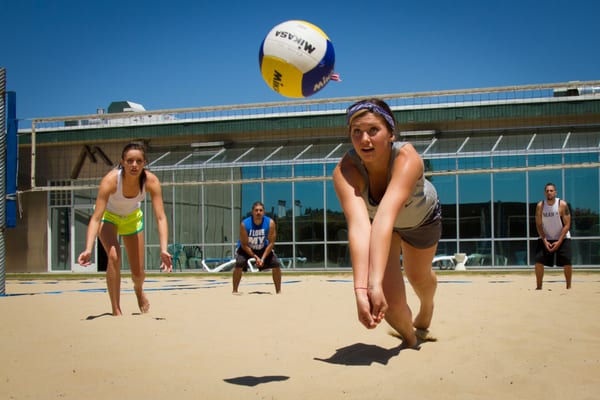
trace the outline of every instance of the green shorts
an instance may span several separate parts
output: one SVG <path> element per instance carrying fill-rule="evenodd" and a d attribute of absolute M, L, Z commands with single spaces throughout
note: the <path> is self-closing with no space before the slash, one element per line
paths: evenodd
<path fill-rule="evenodd" d="M 121 216 L 110 212 L 109 211 L 105 211 L 102 217 L 102 222 L 107 222 L 112 224 L 116 226 L 118 234 L 122 236 L 127 236 L 136 234 L 144 229 L 144 224 L 143 213 L 141 209 L 137 209 L 137 210 L 125 216 Z"/>

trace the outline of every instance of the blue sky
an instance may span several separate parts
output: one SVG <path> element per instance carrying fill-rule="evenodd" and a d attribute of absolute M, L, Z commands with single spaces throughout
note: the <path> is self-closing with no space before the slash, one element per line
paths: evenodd
<path fill-rule="evenodd" d="M 369 95 L 600 79 L 599 31 L 597 25 L 600 3 L 592 0 L 448 1 L 425 1 L 383 0 L 366 3 L 350 0 L 337 5 L 320 1 L 177 1 L 0 0 L 0 49 L 0 66 L 6 68 L 8 90 L 17 92 L 17 114 L 20 119 L 91 114 L 115 101 L 129 100 L 143 105 L 149 110 L 290 100 L 272 91 L 261 78 L 258 63 L 258 47 L 268 31 L 280 22 L 292 19 L 303 19 L 320 26 L 332 40 L 336 54 L 336 72 L 340 73 L 343 82 L 332 82 L 311 98 L 328 98 Z"/>

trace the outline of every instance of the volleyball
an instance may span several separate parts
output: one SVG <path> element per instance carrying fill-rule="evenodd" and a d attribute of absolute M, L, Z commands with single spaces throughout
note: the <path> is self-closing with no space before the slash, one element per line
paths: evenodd
<path fill-rule="evenodd" d="M 311 23 L 300 20 L 289 20 L 275 26 L 266 36 L 261 44 L 259 54 L 259 63 L 262 76 L 269 87 L 276 92 L 286 97 L 299 98 L 311 96 L 325 87 L 330 80 L 333 73 L 335 58 L 333 44 L 323 30 Z"/>

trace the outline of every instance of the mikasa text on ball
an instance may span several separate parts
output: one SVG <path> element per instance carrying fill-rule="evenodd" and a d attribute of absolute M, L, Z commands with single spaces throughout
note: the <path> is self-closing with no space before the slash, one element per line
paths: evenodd
<path fill-rule="evenodd" d="M 275 26 L 267 35 L 260 46 L 259 61 L 262 76 L 266 83 L 276 92 L 284 96 L 292 98 L 299 98 L 311 96 L 326 86 L 330 79 L 334 69 L 335 55 L 333 46 L 327 35 L 318 27 L 308 22 L 299 20 L 290 20 Z"/>

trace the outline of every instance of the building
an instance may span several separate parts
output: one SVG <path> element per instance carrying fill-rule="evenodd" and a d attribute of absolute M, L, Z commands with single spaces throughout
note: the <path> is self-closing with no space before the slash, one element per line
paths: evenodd
<path fill-rule="evenodd" d="M 171 249 L 181 248 L 181 268 L 201 269 L 203 260 L 214 265 L 230 258 L 235 250 L 240 220 L 247 215 L 253 202 L 260 199 L 278 224 L 277 253 L 286 260 L 286 265 L 297 270 L 350 268 L 345 221 L 331 183 L 331 171 L 349 146 L 344 110 L 358 98 L 346 98 L 154 111 L 147 111 L 135 103 L 119 102 L 109 106 L 109 112 L 77 117 L 33 119 L 31 129 L 19 130 L 19 205 L 22 213 L 16 227 L 7 231 L 7 272 L 76 271 L 75 261 L 84 244 L 87 221 L 92 212 L 98 180 L 119 161 L 121 148 L 129 141 L 145 142 L 151 169 L 161 179 L 166 210 L 169 217 Z M 532 265 L 532 253 L 537 235 L 535 228 L 535 204 L 543 198 L 543 187 L 548 181 L 556 184 L 559 196 L 571 203 L 573 218 L 572 231 L 576 268 L 599 265 L 600 257 L 600 81 L 596 81 L 378 96 L 389 102 L 399 123 L 399 140 L 410 140 L 424 158 L 428 177 L 438 190 L 443 207 L 443 236 L 437 252 L 442 256 L 459 252 L 468 254 L 467 265 L 483 268 L 527 267 Z M 150 216 L 146 220 L 147 269 L 158 270 L 158 243 L 154 221 Z M 102 269 L 102 254 L 98 254 L 95 268 Z M 144 204 L 148 216 L 152 215 L 150 204 Z"/>

